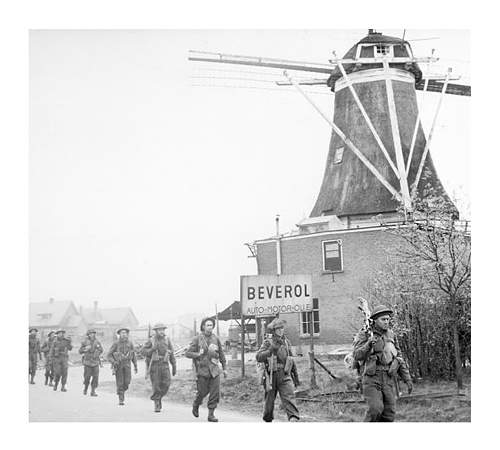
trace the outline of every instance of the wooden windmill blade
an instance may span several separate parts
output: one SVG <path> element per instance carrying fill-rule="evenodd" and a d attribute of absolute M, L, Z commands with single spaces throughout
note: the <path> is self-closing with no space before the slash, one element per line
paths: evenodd
<path fill-rule="evenodd" d="M 331 74 L 333 67 L 328 64 L 323 64 L 310 62 L 283 60 L 285 59 L 267 58 L 239 55 L 234 55 L 211 52 L 206 52 L 190 50 L 188 60 L 192 61 L 241 65 L 255 66 L 267 68 L 274 68 L 286 70 L 301 71 L 319 73 Z"/>
<path fill-rule="evenodd" d="M 447 88 L 445 93 L 447 94 L 465 96 L 471 96 L 471 86 L 467 85 L 448 83 Z M 428 80 L 428 84 L 426 90 L 432 92 L 441 92 L 443 88 L 444 84 L 442 81 L 432 80 Z M 423 78 L 420 82 L 416 83 L 415 88 L 417 90 L 424 90 L 425 80 Z"/>

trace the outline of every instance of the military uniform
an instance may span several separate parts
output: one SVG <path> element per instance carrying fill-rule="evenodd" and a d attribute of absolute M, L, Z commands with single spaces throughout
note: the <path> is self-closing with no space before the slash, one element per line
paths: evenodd
<path fill-rule="evenodd" d="M 32 330 L 39 331 L 35 328 L 30 329 L 29 340 L 29 366 L 30 384 L 35 384 L 34 379 L 36 374 L 37 366 L 37 361 L 39 357 L 41 360 L 41 352 L 40 341 L 36 335 L 37 334 L 31 334 Z"/>
<path fill-rule="evenodd" d="M 208 405 L 209 415 L 208 420 L 215 423 L 217 420 L 214 415 L 214 411 L 218 404 L 220 397 L 220 374 L 226 370 L 226 360 L 223 348 L 219 338 L 213 333 L 208 335 L 203 331 L 205 323 L 209 320 L 213 323 L 213 319 L 204 319 L 201 324 L 201 328 L 202 332 L 194 338 L 186 352 L 185 356 L 194 360 L 197 376 L 197 393 L 193 403 L 193 416 L 198 417 L 199 406 L 202 404 L 204 398 L 209 394 Z M 219 361 L 222 366 L 222 371 L 219 365 Z"/>
<path fill-rule="evenodd" d="M 49 357 L 50 348 L 55 338 L 53 331 L 49 332 L 47 340 L 44 343 L 41 348 L 41 351 L 44 356 L 45 364 L 45 385 L 53 386 L 53 381 L 54 377 L 53 366 L 50 356 Z"/>
<path fill-rule="evenodd" d="M 396 376 L 399 375 L 408 386 L 411 393 L 411 379 L 408 367 L 402 356 L 395 334 L 392 330 L 381 330 L 373 325 L 372 330 L 374 338 L 374 344 L 370 339 L 370 332 L 361 330 L 355 338 L 353 356 L 359 363 L 362 376 L 362 386 L 364 398 L 368 405 L 365 421 L 372 422 L 393 422 L 395 417 L 396 397 Z M 393 314 L 389 308 L 382 306 L 375 308 L 371 316 L 372 321 L 383 314 Z"/>
<path fill-rule="evenodd" d="M 88 338 L 83 341 L 78 353 L 82 354 L 82 362 L 84 369 L 84 389 L 83 394 L 86 395 L 90 383 L 91 389 L 91 396 L 97 396 L 95 391 L 98 385 L 100 362 L 100 355 L 104 352 L 101 344 L 95 337 L 95 330 L 89 330 L 87 333 Z M 90 334 L 94 334 L 94 338 L 91 338 Z"/>
<path fill-rule="evenodd" d="M 155 412 L 160 412 L 162 405 L 161 399 L 167 394 L 171 381 L 171 375 L 169 363 L 172 367 L 172 376 L 176 376 L 176 360 L 174 354 L 174 348 L 169 338 L 165 336 L 153 336 L 143 347 L 142 352 L 146 359 L 146 363 L 148 367 L 149 375 L 152 385 L 153 392 L 150 398 L 155 403 Z M 162 324 L 158 324 L 153 327 L 154 330 L 167 328 Z"/>
<path fill-rule="evenodd" d="M 135 373 L 137 370 L 137 360 L 133 344 L 127 338 L 122 340 L 121 336 L 111 347 L 108 353 L 107 357 L 113 367 L 115 377 L 120 406 L 124 404 L 124 392 L 128 389 L 131 379 L 131 362 L 134 366 Z M 118 334 L 123 329 L 117 331 Z M 126 329 L 124 330 L 128 331 L 130 330 Z"/>
<path fill-rule="evenodd" d="M 54 373 L 54 385 L 53 390 L 56 391 L 58 386 L 59 381 L 61 381 L 61 391 L 65 392 L 66 390 L 65 386 L 67 381 L 69 352 L 72 350 L 72 346 L 71 339 L 64 336 L 63 337 L 64 331 L 59 329 L 56 333 L 57 335 L 52 344 L 49 353 L 49 358 L 52 360 Z"/>
<path fill-rule="evenodd" d="M 279 393 L 282 404 L 289 420 L 298 420 L 300 417 L 298 409 L 295 402 L 294 383 L 292 376 L 296 377 L 296 384 L 298 384 L 298 379 L 295 365 L 291 358 L 292 354 L 289 341 L 285 336 L 281 337 L 273 333 L 272 338 L 265 339 L 256 355 L 257 362 L 265 364 L 267 382 L 264 378 L 265 392 L 265 402 L 264 407 L 263 420 L 270 423 L 274 418 L 274 405 L 277 393 Z M 279 319 L 275 319 L 269 325 L 269 330 L 273 331 L 277 328 L 284 326 L 285 322 Z"/>

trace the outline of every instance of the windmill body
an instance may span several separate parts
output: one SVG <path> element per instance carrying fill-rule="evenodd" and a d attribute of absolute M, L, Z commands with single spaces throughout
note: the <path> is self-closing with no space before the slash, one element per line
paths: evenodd
<path fill-rule="evenodd" d="M 417 174 L 426 146 L 426 138 L 419 119 L 415 85 L 421 80 L 422 74 L 417 64 L 379 64 L 345 65 L 344 77 L 338 68 L 329 78 L 328 84 L 335 92 L 335 105 L 333 121 L 375 167 L 383 178 L 403 196 L 411 196 L 411 190 L 417 181 Z M 395 213 L 402 203 L 371 173 L 363 162 L 346 148 L 345 143 L 337 133 L 332 133 L 323 181 L 316 203 L 310 216 L 335 215 L 339 217 L 351 217 Z M 343 58 L 347 59 L 359 55 L 368 58 L 399 56 L 411 56 L 411 48 L 408 42 L 375 33 L 371 33 L 354 46 Z M 442 196 L 451 203 L 438 177 L 429 152 L 427 154 L 423 170 L 425 177 L 420 176 L 415 194 L 421 197 L 425 194 L 425 187 L 432 188 L 434 195 Z"/>

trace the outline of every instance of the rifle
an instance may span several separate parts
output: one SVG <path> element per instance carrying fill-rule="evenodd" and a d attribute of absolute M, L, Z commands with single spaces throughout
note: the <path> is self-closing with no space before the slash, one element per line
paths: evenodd
<path fill-rule="evenodd" d="M 369 334 L 370 338 L 373 337 L 373 332 L 371 326 L 372 326 L 372 322 L 370 318 L 371 313 L 368 304 L 367 300 L 361 297 L 357 298 L 359 299 L 360 305 L 358 305 L 358 309 L 363 313 L 364 317 L 364 325 L 362 329 L 364 332 Z"/>

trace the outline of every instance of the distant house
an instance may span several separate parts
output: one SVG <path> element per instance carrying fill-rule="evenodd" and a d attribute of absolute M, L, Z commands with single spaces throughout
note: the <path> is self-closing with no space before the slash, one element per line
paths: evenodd
<path fill-rule="evenodd" d="M 104 342 L 113 341 L 116 336 L 116 331 L 123 326 L 132 330 L 139 326 L 139 322 L 132 309 L 128 307 L 114 308 L 98 308 L 98 302 L 94 302 L 93 308 L 80 308 L 80 312 L 89 327 L 96 329 L 97 337 Z"/>
<path fill-rule="evenodd" d="M 59 329 L 65 329 L 67 337 L 78 338 L 86 333 L 87 325 L 72 301 L 56 301 L 52 298 L 47 302 L 38 302 L 30 303 L 29 316 L 29 326 L 37 328 L 43 340 L 51 330 L 56 331 Z"/>

